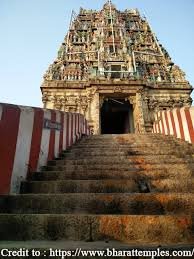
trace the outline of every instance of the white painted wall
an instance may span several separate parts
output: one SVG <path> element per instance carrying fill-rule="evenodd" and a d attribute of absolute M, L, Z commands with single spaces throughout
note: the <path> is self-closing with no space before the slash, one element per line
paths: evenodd
<path fill-rule="evenodd" d="M 46 129 L 44 128 L 42 132 L 41 145 L 39 157 L 38 168 L 39 171 L 41 167 L 42 166 L 46 165 L 47 161 L 48 154 L 49 150 L 50 131 L 50 129 Z M 44 110 L 44 119 L 49 119 L 50 121 L 51 117 L 51 111 L 47 110 Z"/>
<path fill-rule="evenodd" d="M 177 113 L 177 109 L 173 109 L 172 113 L 173 111 L 173 114 L 175 125 L 177 136 L 177 138 L 181 138 L 180 127 L 179 126 Z"/>
<path fill-rule="evenodd" d="M 59 144 L 60 134 L 60 130 L 56 130 L 55 133 L 55 142 L 54 153 L 55 157 L 58 157 L 59 153 Z M 56 111 L 56 122 L 60 123 L 61 115 L 59 111 Z"/>
<path fill-rule="evenodd" d="M 191 142 L 190 134 L 189 133 L 188 124 L 186 118 L 185 112 L 185 108 L 181 108 L 180 110 L 181 118 L 183 126 L 184 136 L 185 136 L 185 140 Z"/>
<path fill-rule="evenodd" d="M 29 159 L 31 142 L 32 136 L 34 117 L 34 109 L 29 107 L 25 107 L 19 106 L 19 107 L 21 111 L 20 118 L 18 135 L 15 154 L 13 169 L 11 181 L 11 186 L 10 191 L 11 193 L 15 193 L 19 192 L 21 180 L 25 180 L 26 178 L 27 173 L 28 169 L 28 163 Z"/>
<path fill-rule="evenodd" d="M 194 129 L 194 107 L 192 107 L 191 106 L 190 111 L 191 118 L 193 118 L 192 121 L 192 125 Z"/>
<path fill-rule="evenodd" d="M 63 150 L 66 150 L 67 146 L 67 142 L 66 144 L 67 140 L 66 142 L 67 127 L 67 113 L 65 113 L 64 116 L 64 122 L 63 137 Z"/>

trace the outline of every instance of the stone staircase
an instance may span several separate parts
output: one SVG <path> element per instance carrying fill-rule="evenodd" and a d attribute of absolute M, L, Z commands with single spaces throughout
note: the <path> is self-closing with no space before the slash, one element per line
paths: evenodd
<path fill-rule="evenodd" d="M 55 241 L 63 240 L 63 246 L 73 240 L 81 243 L 92 242 L 94 247 L 99 241 L 108 247 L 111 242 L 117 241 L 116 248 L 125 243 L 128 246 L 163 246 L 172 247 L 178 245 L 182 247 L 194 244 L 194 146 L 185 142 L 169 137 L 149 134 L 143 135 L 129 134 L 131 135 L 103 135 L 86 137 L 76 144 L 69 150 L 63 152 L 58 159 L 48 162 L 47 166 L 43 167 L 41 172 L 34 173 L 32 179 L 22 183 L 20 195 L 0 196 L 0 247 L 8 241 L 12 241 L 13 246 L 20 242 L 28 241 L 28 243 L 35 241 Z"/>

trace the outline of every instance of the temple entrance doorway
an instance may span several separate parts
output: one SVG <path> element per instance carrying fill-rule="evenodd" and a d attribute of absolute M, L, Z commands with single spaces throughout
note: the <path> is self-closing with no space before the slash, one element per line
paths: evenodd
<path fill-rule="evenodd" d="M 118 134 L 133 133 L 134 131 L 133 110 L 133 108 L 131 104 L 123 98 L 107 98 L 104 102 L 102 107 L 101 110 L 101 134 Z"/>

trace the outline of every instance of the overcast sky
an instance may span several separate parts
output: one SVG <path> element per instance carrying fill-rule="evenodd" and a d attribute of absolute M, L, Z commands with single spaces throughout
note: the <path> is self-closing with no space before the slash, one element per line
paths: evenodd
<path fill-rule="evenodd" d="M 58 49 L 68 29 L 71 11 L 73 9 L 78 12 L 80 6 L 90 9 L 100 9 L 105 1 L 101 0 L 96 1 L 76 0 L 0 0 L 0 95 L 0 102 L 14 103 L 23 105 L 36 106 L 42 107 L 40 87 L 42 80 L 42 76 L 49 65 L 56 57 Z M 116 4 L 117 8 L 123 10 L 127 8 L 138 8 L 141 13 L 145 13 L 155 33 L 160 41 L 167 50 L 175 63 L 176 63 L 186 72 L 187 78 L 194 87 L 194 53 L 193 49 L 194 35 L 194 0 L 127 0 L 114 0 L 113 3 Z"/>

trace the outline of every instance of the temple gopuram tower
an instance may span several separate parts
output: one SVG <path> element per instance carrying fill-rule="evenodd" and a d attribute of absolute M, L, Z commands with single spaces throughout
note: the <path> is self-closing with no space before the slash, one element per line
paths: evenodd
<path fill-rule="evenodd" d="M 192 102 L 190 95 L 192 91 L 191 85 L 186 81 L 184 72 L 176 65 L 172 61 L 168 53 L 159 42 L 152 30 L 146 18 L 141 16 L 137 9 L 127 9 L 124 11 L 119 11 L 111 1 L 107 1 L 100 11 L 80 9 L 78 16 L 73 11 L 71 19 L 69 30 L 58 52 L 57 58 L 49 67 L 44 77 L 44 81 L 41 87 L 42 93 L 42 100 L 44 104 L 44 108 L 56 109 L 68 112 L 77 112 L 85 115 L 92 129 L 94 134 L 113 133 L 130 133 L 137 132 L 141 133 L 150 132 L 152 128 L 154 113 L 158 111 L 176 107 L 190 106 Z"/>

